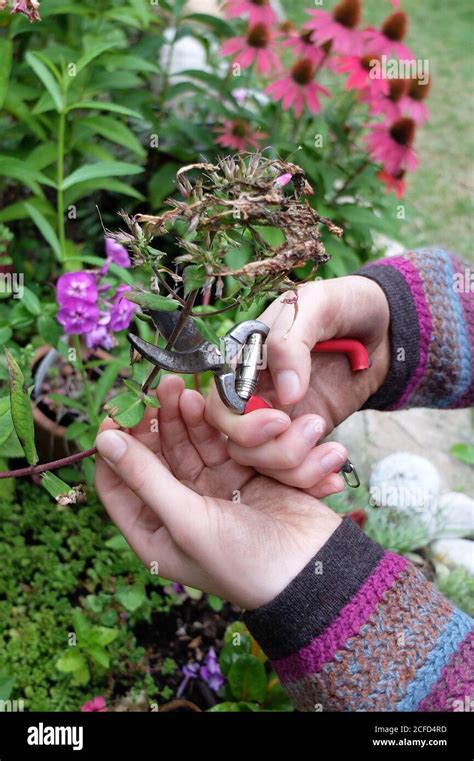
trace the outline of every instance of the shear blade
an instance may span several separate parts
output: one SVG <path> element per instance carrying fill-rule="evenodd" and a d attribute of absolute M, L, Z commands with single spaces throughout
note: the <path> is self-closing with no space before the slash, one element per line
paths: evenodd
<path fill-rule="evenodd" d="M 196 328 L 192 319 L 188 320 L 179 337 L 174 344 L 173 349 L 183 352 L 194 350 L 202 345 L 206 341 Z M 172 334 L 180 317 L 180 311 L 168 312 L 157 310 L 147 310 L 151 317 L 153 323 L 160 333 L 163 338 L 168 341 Z"/>

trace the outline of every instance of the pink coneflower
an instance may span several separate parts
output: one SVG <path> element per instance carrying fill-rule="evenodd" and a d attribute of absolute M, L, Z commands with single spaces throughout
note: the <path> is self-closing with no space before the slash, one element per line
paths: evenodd
<path fill-rule="evenodd" d="M 221 126 L 215 130 L 220 135 L 216 139 L 216 143 L 223 147 L 238 151 L 245 151 L 250 147 L 259 148 L 259 142 L 269 135 L 251 130 L 251 126 L 245 121 L 240 119 L 234 120 L 225 120 Z"/>
<path fill-rule="evenodd" d="M 265 24 L 257 24 L 248 28 L 246 36 L 240 36 L 229 39 L 221 46 L 220 53 L 225 56 L 234 55 L 233 64 L 239 64 L 243 69 L 248 68 L 255 63 L 258 72 L 265 75 L 274 69 L 280 69 L 280 62 L 277 54 L 274 49 L 274 36 L 271 30 Z"/>
<path fill-rule="evenodd" d="M 404 97 L 408 90 L 408 79 L 399 78 L 386 81 L 388 86 L 386 92 L 372 93 L 367 93 L 362 96 L 362 100 L 370 104 L 370 115 L 376 115 L 383 114 L 389 122 L 394 122 L 403 116 L 403 110 L 402 105 Z"/>
<path fill-rule="evenodd" d="M 247 14 L 250 25 L 262 23 L 267 25 L 271 25 L 276 22 L 277 18 L 276 14 L 268 0 L 227 0 L 224 4 L 224 9 L 228 17 L 240 17 Z"/>
<path fill-rule="evenodd" d="M 363 48 L 363 40 L 362 33 L 356 29 L 361 19 L 361 0 L 341 0 L 330 13 L 322 10 L 307 10 L 308 15 L 313 16 L 313 20 L 304 25 L 313 31 L 313 42 L 320 45 L 329 41 L 332 43 L 331 51 L 344 55 L 361 55 Z"/>
<path fill-rule="evenodd" d="M 402 99 L 400 105 L 404 113 L 411 117 L 418 126 L 422 124 L 428 119 L 429 113 L 424 101 L 428 95 L 431 88 L 431 78 L 424 84 L 416 78 L 409 80 L 408 92 Z"/>
<path fill-rule="evenodd" d="M 353 89 L 368 90 L 369 96 L 375 97 L 381 93 L 388 92 L 388 84 L 387 80 L 380 78 L 372 78 L 370 74 L 375 63 L 379 60 L 377 56 L 371 54 L 367 54 L 362 56 L 348 56 L 340 58 L 337 64 L 337 71 L 350 74 L 346 81 L 345 88 L 349 90 Z"/>
<path fill-rule="evenodd" d="M 313 34 L 313 30 L 303 28 L 300 32 L 293 30 L 288 34 L 287 38 L 283 44 L 287 47 L 291 48 L 295 57 L 311 60 L 316 67 L 320 66 L 328 54 L 315 44 L 312 39 Z"/>
<path fill-rule="evenodd" d="M 416 129 L 416 125 L 413 119 L 403 117 L 390 124 L 376 124 L 371 126 L 371 132 L 366 138 L 366 142 L 370 156 L 374 161 L 382 164 L 384 171 L 393 176 L 397 176 L 401 170 L 412 171 L 417 168 L 418 162 L 413 146 Z"/>
<path fill-rule="evenodd" d="M 406 186 L 404 180 L 406 172 L 402 168 L 397 175 L 392 175 L 384 170 L 379 171 L 376 176 L 386 187 L 386 192 L 395 192 L 397 198 L 401 198 L 405 194 Z"/>
<path fill-rule="evenodd" d="M 383 23 L 380 30 L 370 27 L 363 32 L 363 36 L 370 48 L 379 54 L 388 56 L 393 54 L 399 58 L 411 60 L 413 57 L 413 53 L 402 41 L 406 36 L 408 29 L 408 16 L 402 11 L 394 11 Z"/>
<path fill-rule="evenodd" d="M 287 76 L 274 82 L 266 88 L 265 92 L 271 95 L 274 101 L 282 101 L 282 107 L 284 111 L 293 108 L 296 116 L 299 117 L 306 106 L 311 113 L 316 114 L 321 110 L 321 106 L 318 96 L 320 94 L 330 97 L 330 92 L 325 88 L 314 81 L 315 67 L 312 61 L 307 59 L 302 59 L 294 64 Z"/>

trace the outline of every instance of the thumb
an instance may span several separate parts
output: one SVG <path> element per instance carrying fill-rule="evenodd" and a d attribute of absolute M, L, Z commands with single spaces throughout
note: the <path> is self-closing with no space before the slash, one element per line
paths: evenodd
<path fill-rule="evenodd" d="M 279 401 L 282 406 L 297 404 L 305 395 L 309 387 L 311 368 L 311 352 L 309 348 L 301 339 L 280 340 L 276 337 L 268 343 L 268 364 Z"/>
<path fill-rule="evenodd" d="M 183 533 L 187 534 L 192 523 L 196 523 L 202 513 L 203 501 L 201 497 L 178 481 L 151 450 L 133 437 L 121 431 L 107 430 L 100 433 L 96 440 L 96 446 L 100 455 L 128 487 L 154 512 L 169 531 L 177 543 L 181 543 Z"/>

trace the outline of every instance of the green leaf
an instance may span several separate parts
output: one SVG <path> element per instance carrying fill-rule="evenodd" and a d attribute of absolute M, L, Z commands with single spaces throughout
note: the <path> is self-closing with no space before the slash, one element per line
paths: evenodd
<path fill-rule="evenodd" d="M 216 612 L 220 612 L 223 608 L 223 601 L 217 596 L 212 594 L 208 594 L 207 596 L 208 602 L 211 608 Z"/>
<path fill-rule="evenodd" d="M 62 394 L 51 392 L 48 395 L 48 399 L 54 401 L 60 405 L 81 411 L 87 411 L 86 406 L 76 399 L 68 397 Z"/>
<path fill-rule="evenodd" d="M 204 24 L 209 27 L 220 36 L 227 37 L 232 37 L 234 34 L 234 27 L 228 22 L 218 17 L 200 13 L 186 14 L 186 20 L 187 22 L 191 20 Z"/>
<path fill-rule="evenodd" d="M 56 663 L 58 670 L 64 673 L 72 673 L 83 669 L 87 664 L 85 657 L 76 647 L 71 647 L 60 657 Z"/>
<path fill-rule="evenodd" d="M 56 184 L 43 174 L 32 167 L 29 166 L 28 163 L 16 158 L 7 156 L 0 155 L 0 175 L 6 176 L 24 183 L 28 187 L 36 194 L 40 194 L 41 190 L 38 184 L 39 183 L 55 188 Z"/>
<path fill-rule="evenodd" d="M 34 134 L 37 139 L 42 140 L 46 140 L 47 138 L 45 130 L 38 120 L 33 116 L 31 110 L 11 87 L 7 91 L 3 106 L 4 110 L 12 114 L 23 125 L 25 129 Z"/>
<path fill-rule="evenodd" d="M 193 319 L 195 326 L 200 333 L 205 338 L 210 342 L 218 346 L 220 345 L 220 339 L 215 332 L 209 325 L 205 320 L 197 317 L 193 317 Z"/>
<path fill-rule="evenodd" d="M 0 448 L 0 455 L 5 458 L 22 457 L 24 454 L 23 449 L 13 428 L 13 422 L 12 427 L 11 433 L 1 445 Z"/>
<path fill-rule="evenodd" d="M 13 48 L 13 44 L 11 40 L 2 38 L 0 40 L 0 60 L 2 61 L 2 65 L 0 68 L 0 109 L 3 105 L 8 87 L 12 62 Z"/>
<path fill-rule="evenodd" d="M 108 655 L 106 651 L 102 647 L 95 645 L 91 645 L 87 647 L 87 652 L 93 660 L 103 668 L 106 669 L 109 667 L 110 660 Z"/>
<path fill-rule="evenodd" d="M 41 304 L 38 298 L 34 292 L 25 286 L 22 300 L 23 304 L 29 313 L 37 317 L 41 314 L 42 310 Z"/>
<path fill-rule="evenodd" d="M 148 184 L 148 194 L 150 202 L 153 208 L 158 208 L 162 205 L 163 201 L 176 191 L 176 174 L 181 165 L 167 161 L 152 176 Z"/>
<path fill-rule="evenodd" d="M 123 293 L 123 298 L 124 298 L 134 303 L 143 308 L 148 309 L 172 312 L 177 310 L 180 306 L 179 302 L 173 300 L 157 294 L 146 292 L 131 291 Z"/>
<path fill-rule="evenodd" d="M 41 81 L 51 96 L 54 102 L 57 111 L 60 113 L 64 111 L 64 98 L 59 87 L 58 83 L 51 72 L 37 53 L 27 52 L 25 58 L 27 62 Z"/>
<path fill-rule="evenodd" d="M 116 194 L 130 197 L 142 201 L 146 198 L 138 191 L 130 185 L 115 179 L 101 178 L 78 183 L 64 193 L 64 199 L 65 207 L 75 203 L 80 199 L 87 196 L 96 191 L 103 190 Z"/>
<path fill-rule="evenodd" d="M 183 270 L 184 286 L 184 296 L 188 295 L 190 291 L 203 287 L 206 279 L 206 273 L 203 265 L 189 265 Z"/>
<path fill-rule="evenodd" d="M 112 537 L 105 542 L 105 546 L 112 549 L 117 550 L 129 550 L 130 548 L 127 542 L 122 534 L 117 534 Z"/>
<path fill-rule="evenodd" d="M 0 328 L 0 345 L 4 345 L 11 338 L 12 334 L 12 330 L 8 327 L 4 327 Z"/>
<path fill-rule="evenodd" d="M 94 626 L 92 632 L 94 641 L 102 647 L 105 647 L 114 641 L 117 637 L 119 633 L 117 629 L 115 629 L 103 626 Z"/>
<path fill-rule="evenodd" d="M 89 668 L 86 661 L 83 666 L 75 671 L 73 675 L 72 682 L 73 685 L 81 686 L 87 684 L 90 680 L 90 673 Z"/>
<path fill-rule="evenodd" d="M 134 9 L 138 17 L 141 21 L 144 26 L 147 27 L 150 19 L 150 12 L 143 1 L 144 0 L 129 0 Z"/>
<path fill-rule="evenodd" d="M 97 412 L 99 411 L 107 394 L 113 386 L 124 364 L 122 360 L 111 360 L 106 366 L 95 386 L 94 394 L 95 402 L 95 408 Z"/>
<path fill-rule="evenodd" d="M 83 118 L 81 121 L 81 127 L 87 127 L 92 131 L 119 145 L 123 146 L 137 154 L 141 158 L 145 156 L 146 152 L 134 133 L 124 124 L 110 116 L 98 115 Z"/>
<path fill-rule="evenodd" d="M 227 713 L 232 712 L 257 712 L 260 710 L 258 705 L 254 703 L 242 702 L 238 702 L 224 701 L 226 702 L 219 703 L 210 708 L 207 712 L 223 712 Z"/>
<path fill-rule="evenodd" d="M 0 700 L 8 700 L 12 692 L 15 682 L 15 678 L 7 668 L 2 668 L 0 671 Z"/>
<path fill-rule="evenodd" d="M 118 43 L 116 39 L 115 41 L 97 41 L 89 47 L 89 49 L 77 60 L 76 65 L 77 74 L 96 58 L 103 53 L 113 47 L 117 47 Z"/>
<path fill-rule="evenodd" d="M 41 212 L 35 207 L 25 201 L 24 206 L 33 221 L 53 251 L 57 259 L 61 262 L 62 256 L 59 240 L 51 224 Z"/>
<path fill-rule="evenodd" d="M 450 454 L 457 459 L 469 465 L 474 465 L 474 446 L 467 444 L 461 443 L 457 443 L 450 448 Z"/>
<path fill-rule="evenodd" d="M 42 485 L 49 494 L 55 499 L 69 493 L 71 489 L 69 485 L 53 473 L 49 471 L 41 474 Z"/>
<path fill-rule="evenodd" d="M 106 161 L 100 161 L 93 164 L 86 165 L 72 172 L 69 176 L 65 178 L 62 185 L 62 189 L 65 190 L 80 182 L 96 178 L 130 175 L 141 173 L 143 169 L 142 167 L 124 162 Z"/>
<path fill-rule="evenodd" d="M 264 700 L 267 679 L 264 666 L 254 655 L 241 655 L 232 665 L 228 674 L 228 682 L 233 695 L 236 699 L 244 701 L 253 701 L 260 702 Z"/>
<path fill-rule="evenodd" d="M 26 386 L 23 374 L 17 362 L 9 350 L 5 347 L 5 352 L 7 360 L 9 378 L 10 394 L 11 412 L 14 428 L 29 464 L 34 466 L 38 461 L 38 457 L 35 445 L 34 436 L 34 424 L 31 403 L 27 386 Z"/>
<path fill-rule="evenodd" d="M 294 710 L 293 705 L 288 695 L 279 682 L 277 682 L 276 679 L 271 680 L 272 686 L 267 689 L 264 702 L 264 710 L 281 711 L 289 712 Z"/>
<path fill-rule="evenodd" d="M 126 54 L 114 53 L 107 56 L 105 66 L 109 70 L 114 71 L 118 69 L 140 72 L 160 73 L 160 67 L 146 59 L 138 56 L 131 55 L 128 51 Z"/>
<path fill-rule="evenodd" d="M 102 110 L 117 113 L 135 118 L 143 121 L 142 115 L 136 111 L 123 106 L 120 106 L 114 103 L 97 101 L 84 101 L 75 103 L 69 106 L 67 110 L 84 109 Z"/>
<path fill-rule="evenodd" d="M 74 630 L 77 636 L 78 641 L 82 644 L 88 637 L 91 627 L 88 620 L 79 608 L 75 608 L 72 612 L 72 622 Z"/>
<path fill-rule="evenodd" d="M 137 582 L 131 586 L 124 587 L 116 592 L 116 598 L 123 606 L 127 611 L 132 612 L 136 611 L 146 600 L 147 598 L 146 592 L 143 583 Z"/>
<path fill-rule="evenodd" d="M 130 428 L 135 426 L 142 420 L 145 409 L 144 403 L 132 393 L 128 392 L 124 392 L 112 398 L 104 408 L 115 421 L 124 428 Z"/>
<path fill-rule="evenodd" d="M 42 315 L 38 317 L 37 324 L 38 333 L 44 341 L 55 348 L 63 333 L 63 327 L 53 318 L 46 315 Z"/>

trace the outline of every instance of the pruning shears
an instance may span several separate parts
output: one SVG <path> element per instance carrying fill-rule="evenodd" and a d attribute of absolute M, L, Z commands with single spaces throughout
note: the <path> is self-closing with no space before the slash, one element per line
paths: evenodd
<path fill-rule="evenodd" d="M 177 339 L 172 350 L 158 347 L 131 333 L 126 337 L 135 350 L 154 365 L 169 372 L 181 374 L 194 374 L 209 371 L 213 373 L 217 390 L 222 402 L 236 414 L 248 414 L 258 409 L 269 408 L 270 404 L 255 394 L 260 370 L 264 368 L 265 344 L 270 328 L 261 321 L 249 320 L 236 324 L 221 340 L 219 347 L 204 338 L 190 319 Z M 348 357 L 353 373 L 368 369 L 371 363 L 366 348 L 355 339 L 341 338 L 318 343 L 312 348 L 315 353 L 342 353 Z M 147 310 L 155 326 L 165 340 L 169 340 L 175 329 L 179 319 L 179 312 L 167 312 L 156 310 Z M 350 460 L 346 460 L 340 471 L 348 485 L 355 488 L 361 484 L 356 469 Z"/>

